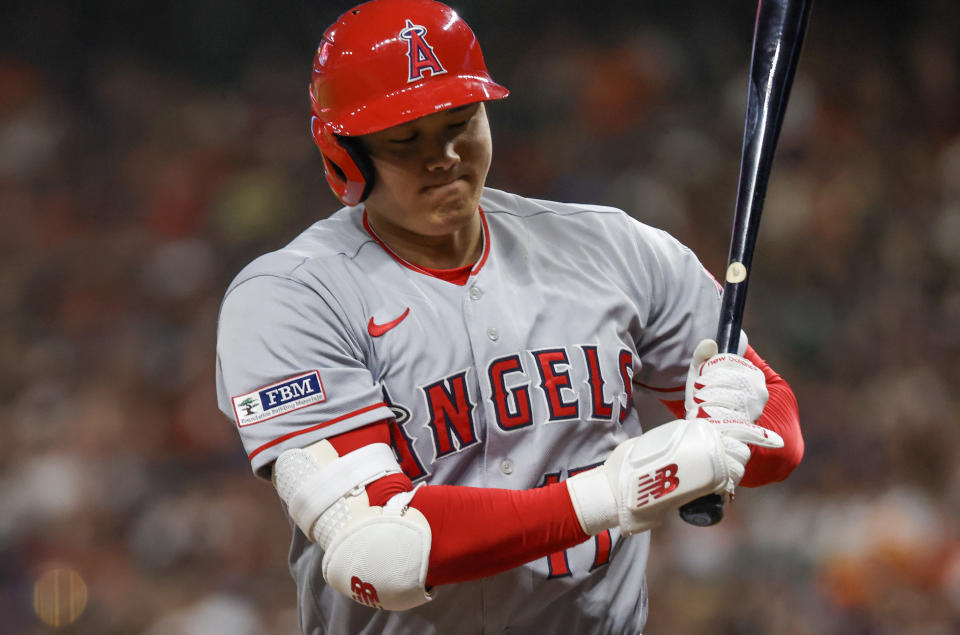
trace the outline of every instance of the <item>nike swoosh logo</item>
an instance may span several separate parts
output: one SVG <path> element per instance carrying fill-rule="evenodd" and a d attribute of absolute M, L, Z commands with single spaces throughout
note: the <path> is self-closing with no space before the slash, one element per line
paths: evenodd
<path fill-rule="evenodd" d="M 409 306 L 401 315 L 393 320 L 382 324 L 376 324 L 372 316 L 370 317 L 367 328 L 369 334 L 374 337 L 380 337 L 393 328 L 406 318 L 410 311 Z"/>

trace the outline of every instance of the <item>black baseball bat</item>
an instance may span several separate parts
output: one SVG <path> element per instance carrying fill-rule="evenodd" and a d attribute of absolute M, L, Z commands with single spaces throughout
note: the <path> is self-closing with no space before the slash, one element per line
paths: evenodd
<path fill-rule="evenodd" d="M 716 339 L 719 352 L 737 353 L 750 270 L 765 194 L 778 138 L 805 32 L 812 0 L 760 0 L 756 17 L 747 94 L 747 104 L 737 198 L 720 315 Z M 721 521 L 724 512 L 723 500 L 719 494 L 709 494 L 683 505 L 679 511 L 684 521 L 697 526 L 709 526 Z"/>

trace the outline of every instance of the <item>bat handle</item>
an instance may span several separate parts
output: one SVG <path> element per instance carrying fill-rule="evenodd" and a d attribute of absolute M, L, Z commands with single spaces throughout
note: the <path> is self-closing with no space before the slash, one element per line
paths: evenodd
<path fill-rule="evenodd" d="M 743 307 L 746 290 L 746 279 L 739 283 L 726 283 L 721 308 L 721 316 L 716 339 L 719 351 L 733 353 L 738 352 L 740 331 L 742 325 Z M 724 515 L 724 503 L 720 494 L 708 494 L 687 503 L 679 508 L 679 514 L 684 521 L 695 526 L 702 527 L 711 526 L 721 521 Z"/>
<path fill-rule="evenodd" d="M 695 526 L 704 527 L 714 525 L 722 520 L 724 513 L 724 504 L 720 494 L 708 494 L 692 501 L 680 507 L 679 512 L 682 519 L 686 522 Z"/>

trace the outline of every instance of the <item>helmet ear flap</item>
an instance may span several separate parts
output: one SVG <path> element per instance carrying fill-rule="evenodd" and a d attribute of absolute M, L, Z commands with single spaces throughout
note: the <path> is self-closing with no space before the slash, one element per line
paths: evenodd
<path fill-rule="evenodd" d="M 326 128 L 318 117 L 313 116 L 311 120 L 311 132 L 315 142 L 322 154 L 327 182 L 339 200 L 349 206 L 357 205 L 367 198 L 373 186 L 375 173 L 372 162 L 357 139 L 346 137 L 339 137 Z"/>
<path fill-rule="evenodd" d="M 373 163 L 368 153 L 364 148 L 359 139 L 351 137 L 339 136 L 335 136 L 340 146 L 344 149 L 358 170 L 362 177 L 363 183 L 363 189 L 359 198 L 358 203 L 366 199 L 370 193 L 375 183 L 375 171 Z"/>

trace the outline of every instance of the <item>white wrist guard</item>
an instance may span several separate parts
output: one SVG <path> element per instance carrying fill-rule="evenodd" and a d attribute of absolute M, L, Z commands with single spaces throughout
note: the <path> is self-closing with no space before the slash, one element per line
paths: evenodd
<path fill-rule="evenodd" d="M 568 492 L 582 529 L 587 534 L 592 536 L 598 534 L 604 530 L 617 526 L 619 522 L 617 501 L 610 486 L 604 466 L 599 466 L 577 474 L 567 480 Z"/>
<path fill-rule="evenodd" d="M 430 525 L 418 510 L 406 506 L 412 496 L 410 492 L 401 493 L 390 500 L 385 507 L 370 506 L 364 486 L 382 477 L 401 471 L 392 451 L 385 443 L 371 444 L 339 457 L 332 445 L 325 440 L 303 449 L 287 450 L 280 455 L 274 466 L 275 485 L 293 520 L 306 536 L 320 545 L 325 551 L 322 564 L 324 578 L 330 586 L 358 602 L 375 608 L 403 610 L 422 604 L 431 599 L 424 589 L 431 542 Z"/>

